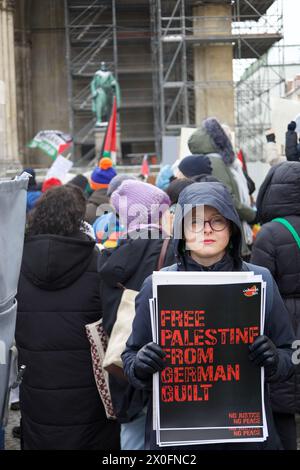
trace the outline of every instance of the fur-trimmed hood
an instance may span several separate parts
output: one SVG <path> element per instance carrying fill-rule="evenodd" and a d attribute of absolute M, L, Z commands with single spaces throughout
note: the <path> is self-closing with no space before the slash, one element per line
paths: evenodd
<path fill-rule="evenodd" d="M 230 165 L 235 159 L 235 154 L 230 140 L 226 133 L 216 118 L 208 118 L 202 122 L 202 126 L 193 133 L 188 142 L 188 146 L 192 154 L 204 154 L 206 155 L 214 153 L 218 153 L 222 158 L 226 165 Z"/>

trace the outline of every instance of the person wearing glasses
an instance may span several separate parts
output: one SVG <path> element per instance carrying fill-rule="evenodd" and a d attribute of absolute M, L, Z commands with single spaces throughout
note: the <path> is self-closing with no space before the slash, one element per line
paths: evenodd
<path fill-rule="evenodd" d="M 281 449 L 282 445 L 276 432 L 272 416 L 268 391 L 268 383 L 282 381 L 294 374 L 294 367 L 291 359 L 294 334 L 284 305 L 273 277 L 267 269 L 243 262 L 241 256 L 241 224 L 229 192 L 223 184 L 218 182 L 203 182 L 189 185 L 180 194 L 175 213 L 174 230 L 174 246 L 177 263 L 163 270 L 172 271 L 252 271 L 256 274 L 261 274 L 267 284 L 266 295 L 266 317 L 263 335 L 259 336 L 249 348 L 249 359 L 259 367 L 265 367 L 265 405 L 269 436 L 265 442 L 215 444 L 196 446 L 198 450 L 229 449 Z M 126 348 L 122 356 L 124 371 L 130 383 L 138 389 L 149 391 L 148 416 L 146 431 L 146 449 L 156 449 L 156 441 L 152 426 L 152 402 L 151 395 L 153 374 L 164 369 L 168 365 L 164 358 L 165 354 L 159 345 L 153 342 L 149 308 L 149 300 L 152 296 L 152 279 L 150 275 L 145 281 L 136 300 L 136 313 L 132 329 L 132 333 L 127 342 Z M 185 447 L 180 446 L 179 451 Z"/>

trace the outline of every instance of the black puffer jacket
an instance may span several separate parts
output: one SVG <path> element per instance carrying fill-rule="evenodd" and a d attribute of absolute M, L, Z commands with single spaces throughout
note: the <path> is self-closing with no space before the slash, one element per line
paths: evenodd
<path fill-rule="evenodd" d="M 123 291 L 117 284 L 120 283 L 129 289 L 139 291 L 145 279 L 158 268 L 158 262 L 162 247 L 163 239 L 147 239 L 139 238 L 134 240 L 130 239 L 123 240 L 119 246 L 112 250 L 106 250 L 102 251 L 98 264 L 101 278 L 101 295 L 103 310 L 103 325 L 107 333 L 110 335 L 116 319 L 117 312 L 121 299 Z M 115 411 L 120 422 L 130 422 L 144 407 L 146 398 L 142 392 L 136 390 L 125 381 L 114 376 L 110 375 L 110 389 Z M 170 240 L 163 265 L 166 266 L 175 262 L 175 258 L 172 242 Z"/>
<path fill-rule="evenodd" d="M 281 223 L 271 221 L 277 217 L 283 217 L 290 222 L 300 236 L 300 164 L 295 162 L 286 162 L 271 168 L 259 192 L 257 202 L 259 218 L 263 225 L 254 244 L 251 261 L 256 264 L 268 268 L 277 282 L 279 289 L 291 318 L 297 339 L 300 339 L 300 250 L 290 232 Z M 272 405 L 275 412 L 289 413 L 300 412 L 300 368 L 298 365 L 296 375 L 286 382 L 272 386 Z"/>
<path fill-rule="evenodd" d="M 98 252 L 93 241 L 81 234 L 74 238 L 51 235 L 42 235 L 26 238 L 18 291 L 18 309 L 16 331 L 16 341 L 19 353 L 19 364 L 26 364 L 26 370 L 20 390 L 20 398 L 24 449 L 35 450 L 52 449 L 66 450 L 85 449 L 119 449 L 119 427 L 117 423 L 108 421 L 94 380 L 89 343 L 86 336 L 85 325 L 97 321 L 101 316 L 101 307 L 99 286 L 100 282 L 97 267 Z"/>

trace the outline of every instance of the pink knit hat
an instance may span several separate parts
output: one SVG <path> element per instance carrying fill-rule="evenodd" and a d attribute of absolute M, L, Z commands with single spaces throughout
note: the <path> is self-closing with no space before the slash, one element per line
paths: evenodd
<path fill-rule="evenodd" d="M 130 230 L 134 230 L 139 227 L 141 228 L 145 225 L 154 223 L 158 223 L 160 217 L 167 209 L 170 205 L 170 200 L 168 195 L 163 191 L 153 185 L 136 180 L 125 180 L 111 196 L 111 203 L 119 215 L 121 224 Z"/>

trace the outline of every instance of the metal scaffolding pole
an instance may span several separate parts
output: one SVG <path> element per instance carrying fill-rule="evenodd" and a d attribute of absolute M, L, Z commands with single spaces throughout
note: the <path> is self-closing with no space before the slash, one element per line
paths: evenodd
<path fill-rule="evenodd" d="M 154 106 L 156 117 L 156 121 L 159 122 L 158 131 L 156 136 L 156 147 L 161 151 L 163 135 L 176 135 L 182 126 L 190 125 L 189 92 L 188 68 L 186 34 L 186 9 L 185 0 L 164 1 L 158 0 L 151 0 L 152 54 L 156 55 L 153 61 L 157 66 L 154 72 L 157 76 L 152 83 L 157 83 L 160 91 L 154 94 Z M 159 113 L 159 120 L 157 117 Z"/>
<path fill-rule="evenodd" d="M 64 0 L 65 10 L 66 56 L 68 75 L 69 128 L 74 140 L 73 153 L 73 160 L 85 160 L 87 152 L 92 158 L 94 142 L 93 136 L 94 122 L 94 117 L 92 113 L 92 100 L 90 88 L 90 83 L 95 73 L 99 68 L 101 61 L 105 61 L 116 78 L 118 74 L 118 58 L 116 12 L 116 0 Z"/>
<path fill-rule="evenodd" d="M 158 26 L 156 18 L 157 11 L 156 6 L 156 0 L 150 0 L 150 26 L 152 34 L 151 37 L 151 48 L 152 70 L 152 77 L 153 99 L 153 109 L 154 129 L 155 149 L 156 155 L 160 155 L 161 151 L 160 147 L 161 137 L 160 99 L 160 82 L 158 74 Z"/>
<path fill-rule="evenodd" d="M 64 12 L 65 16 L 66 34 L 66 61 L 69 71 L 71 64 L 71 55 L 70 32 L 70 25 L 68 5 L 68 1 L 64 0 Z M 69 118 L 69 131 L 72 136 L 74 135 L 74 121 L 73 106 L 72 99 L 73 95 L 72 78 L 71 73 L 68 73 L 67 79 L 68 83 L 68 96 Z"/>
<path fill-rule="evenodd" d="M 265 131 L 271 127 L 271 95 L 280 96 L 285 82 L 283 44 L 282 40 L 275 46 L 273 46 L 273 56 L 277 58 L 278 67 L 275 67 L 269 63 L 269 52 L 267 51 L 264 55 L 260 56 L 257 50 L 249 44 L 257 60 L 245 71 L 242 77 L 235 85 L 236 93 L 236 118 L 237 122 L 236 131 L 236 140 L 239 147 L 243 148 L 251 159 L 258 160 L 262 158 L 264 151 L 265 135 Z M 275 27 L 280 35 L 283 29 L 283 13 L 282 1 L 278 1 L 276 12 L 272 14 L 272 18 L 265 14 L 265 25 L 268 25 L 275 21 Z M 261 12 L 253 5 L 251 0 L 247 0 L 247 5 L 251 8 L 255 15 L 261 15 Z M 237 12 L 241 6 L 242 0 L 237 0 Z M 241 61 L 242 57 L 236 58 Z"/>
<path fill-rule="evenodd" d="M 265 55 L 271 46 L 282 39 L 282 6 L 278 5 L 277 12 L 269 13 L 268 9 L 274 2 L 270 1 L 260 2 L 256 0 L 236 0 L 232 5 L 232 18 L 231 29 L 221 34 L 219 28 L 214 24 L 226 24 L 227 17 L 210 17 L 205 16 L 198 18 L 198 25 L 196 30 L 194 23 L 195 19 L 192 7 L 193 3 L 186 0 L 151 0 L 152 52 L 155 56 L 153 63 L 157 64 L 156 78 L 153 82 L 159 84 L 159 92 L 154 93 L 154 106 L 156 117 L 159 109 L 159 137 L 156 137 L 157 147 L 161 148 L 163 135 L 178 135 L 182 126 L 195 125 L 194 101 L 188 99 L 197 89 L 208 90 L 212 87 L 222 87 L 233 86 L 235 91 L 235 109 L 236 123 L 235 130 L 239 146 L 244 140 L 243 133 L 248 132 L 243 129 L 245 121 L 244 108 L 247 101 L 246 95 L 250 93 L 253 101 L 260 101 L 256 106 L 255 122 L 250 125 L 252 134 L 256 136 L 265 131 L 267 117 L 264 111 L 269 101 L 270 92 L 274 87 L 274 72 L 271 79 L 268 72 L 254 83 L 245 81 L 242 85 L 233 81 L 226 83 L 221 79 L 214 82 L 206 80 L 196 82 L 190 61 L 192 47 L 196 45 L 205 47 L 212 44 L 232 44 L 235 60 L 242 65 L 247 59 L 264 61 Z M 283 83 L 284 77 L 277 72 L 276 83 Z M 259 105 L 264 112 L 259 112 Z"/>

